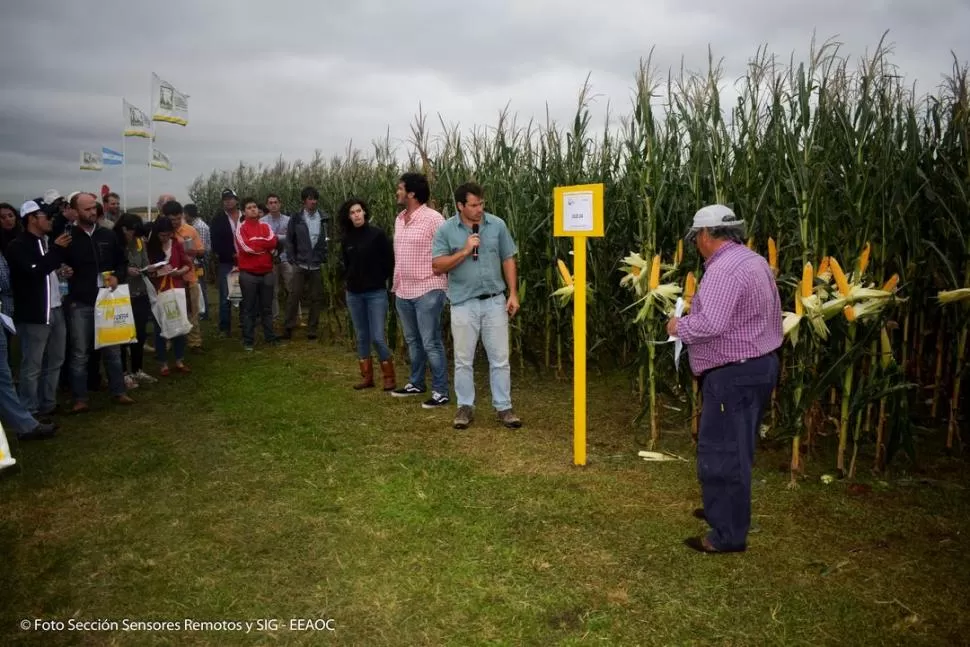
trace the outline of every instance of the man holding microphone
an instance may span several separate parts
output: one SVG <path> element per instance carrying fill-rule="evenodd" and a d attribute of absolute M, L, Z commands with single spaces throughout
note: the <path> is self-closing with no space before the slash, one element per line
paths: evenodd
<path fill-rule="evenodd" d="M 455 429 L 467 429 L 473 420 L 475 396 L 473 364 L 476 349 L 480 337 L 488 357 L 492 402 L 500 422 L 508 428 L 519 428 L 522 422 L 512 409 L 509 353 L 509 321 L 519 310 L 517 289 L 516 246 L 504 221 L 494 215 L 484 211 L 483 190 L 478 184 L 471 182 L 457 187 L 454 196 L 458 213 L 447 220 L 436 231 L 432 251 L 432 269 L 434 274 L 448 274 L 448 298 L 451 305 L 451 324 L 454 343 L 455 371 L 454 381 L 458 408 L 453 424 Z"/>

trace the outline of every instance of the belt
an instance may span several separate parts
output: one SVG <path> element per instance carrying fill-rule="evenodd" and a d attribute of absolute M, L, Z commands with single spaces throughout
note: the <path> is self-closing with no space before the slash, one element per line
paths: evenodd
<path fill-rule="evenodd" d="M 473 298 L 477 298 L 479 300 L 487 300 L 503 294 L 504 293 L 501 292 L 497 293 L 481 295 Z"/>
<path fill-rule="evenodd" d="M 778 357 L 778 351 L 776 350 L 760 356 L 752 358 L 748 358 L 716 366 L 704 371 L 698 376 L 699 380 L 703 380 L 707 375 L 714 371 L 725 368 L 743 365 L 745 363 L 773 356 Z"/>

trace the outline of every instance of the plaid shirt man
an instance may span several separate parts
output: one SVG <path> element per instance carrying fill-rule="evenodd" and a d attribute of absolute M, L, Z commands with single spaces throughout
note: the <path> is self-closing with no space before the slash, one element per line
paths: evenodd
<path fill-rule="evenodd" d="M 691 369 L 696 376 L 716 367 L 762 356 L 778 349 L 782 343 L 782 318 L 780 300 L 772 271 L 763 257 L 740 244 L 729 242 L 720 247 L 705 263 L 705 271 L 691 306 L 690 314 L 677 320 L 677 334 L 688 348 Z"/>
<path fill-rule="evenodd" d="M 400 212 L 395 220 L 394 243 L 395 265 L 393 284 L 393 291 L 397 297 L 405 299 L 415 299 L 435 289 L 447 290 L 447 275 L 435 276 L 432 271 L 432 245 L 436 231 L 444 222 L 443 215 L 423 204 L 413 212 L 409 220 L 405 223 L 405 211 Z"/>

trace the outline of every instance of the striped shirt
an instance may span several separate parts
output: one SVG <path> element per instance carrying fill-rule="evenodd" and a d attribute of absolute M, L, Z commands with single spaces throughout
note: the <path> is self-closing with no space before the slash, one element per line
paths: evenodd
<path fill-rule="evenodd" d="M 393 291 L 398 298 L 415 299 L 433 290 L 446 290 L 448 285 L 446 275 L 435 276 L 432 271 L 432 246 L 436 231 L 444 222 L 443 216 L 426 205 L 421 205 L 405 220 L 405 211 L 400 212 L 395 221 L 394 242 L 395 267 L 393 281 Z"/>
<path fill-rule="evenodd" d="M 729 242 L 720 247 L 705 263 L 705 271 L 691 305 L 690 314 L 679 319 L 677 325 L 677 335 L 688 348 L 691 370 L 697 375 L 722 365 L 762 356 L 778 349 L 782 343 L 782 317 L 780 299 L 774 276 L 766 260 L 761 256 L 740 244 Z"/>
<path fill-rule="evenodd" d="M 212 250 L 211 238 L 211 234 L 209 226 L 205 221 L 200 218 L 196 218 L 192 223 L 187 223 L 195 228 L 201 238 L 202 246 L 205 252 L 204 254 L 196 257 L 195 261 L 196 265 L 203 266 L 205 259 Z"/>

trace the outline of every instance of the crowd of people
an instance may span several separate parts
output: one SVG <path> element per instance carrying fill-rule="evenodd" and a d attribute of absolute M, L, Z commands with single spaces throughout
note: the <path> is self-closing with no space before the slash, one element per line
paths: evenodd
<path fill-rule="evenodd" d="M 121 211 L 119 196 L 76 191 L 64 197 L 55 189 L 19 207 L 0 203 L 0 308 L 13 321 L 0 338 L 0 414 L 6 427 L 23 441 L 55 436 L 58 415 L 89 412 L 90 392 L 106 387 L 115 405 L 134 406 L 130 391 L 176 373 L 190 373 L 186 354 L 203 350 L 202 321 L 216 319 L 220 336 L 232 337 L 233 319 L 237 319 L 245 352 L 254 351 L 259 327 L 268 346 L 291 340 L 304 328 L 306 341 L 317 340 L 324 292 L 324 268 L 333 242 L 339 242 L 338 267 L 356 340 L 360 381 L 352 385 L 356 391 L 380 386 L 394 397 L 421 397 L 424 409 L 449 407 L 451 396 L 441 319 L 446 300 L 450 305 L 454 355 L 455 429 L 466 429 L 473 422 L 475 402 L 473 359 L 480 339 L 488 357 L 492 403 L 500 423 L 512 429 L 522 426 L 512 407 L 508 324 L 518 311 L 515 243 L 502 219 L 484 211 L 484 190 L 475 183 L 465 183 L 454 191 L 455 214 L 448 219 L 429 205 L 430 187 L 425 175 L 405 172 L 396 186 L 399 211 L 394 220 L 392 238 L 372 222 L 371 210 L 364 198 L 348 198 L 338 209 L 336 223 L 319 205 L 319 192 L 312 185 L 302 189 L 300 206 L 287 216 L 277 194 L 240 200 L 232 188 L 223 190 L 221 207 L 207 223 L 194 204 L 181 204 L 170 193 L 159 196 L 154 220 Z M 137 341 L 96 347 L 96 302 L 106 287 L 111 292 L 126 284 Z M 391 293 L 409 354 L 410 370 L 406 382 L 399 387 L 393 357 L 385 335 Z M 169 290 L 184 291 L 186 328 L 177 335 L 160 322 L 156 302 Z M 219 290 L 210 318 L 207 284 L 212 277 Z M 20 363 L 12 363 L 8 344 L 19 339 Z M 157 371 L 145 365 L 145 350 L 155 353 Z M 70 405 L 58 407 L 60 389 L 70 392 Z"/>

